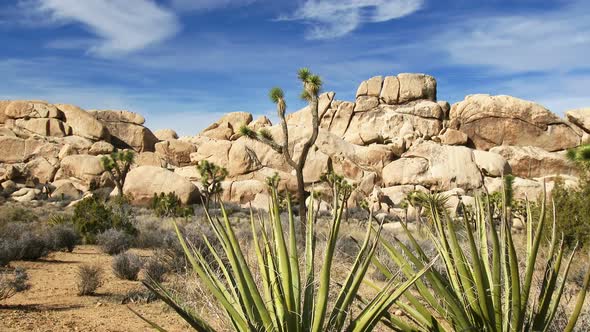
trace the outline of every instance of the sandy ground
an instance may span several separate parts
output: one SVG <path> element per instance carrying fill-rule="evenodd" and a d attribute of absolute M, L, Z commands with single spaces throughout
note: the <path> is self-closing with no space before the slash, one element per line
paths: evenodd
<path fill-rule="evenodd" d="M 126 294 L 130 290 L 143 288 L 139 281 L 127 281 L 116 278 L 111 271 L 111 257 L 102 253 L 94 246 L 79 246 L 72 253 L 60 252 L 52 253 L 43 260 L 32 262 L 17 261 L 10 264 L 14 267 L 24 267 L 28 271 L 31 288 L 0 303 L 0 331 L 150 331 L 149 326 L 132 313 L 127 306 L 132 308 L 169 331 L 185 331 L 190 329 L 179 316 L 162 302 L 121 304 Z M 98 290 L 96 296 L 76 296 L 76 275 L 78 266 L 85 263 L 97 263 L 104 267 L 104 283 Z M 142 255 L 149 255 L 149 252 L 134 251 Z"/>

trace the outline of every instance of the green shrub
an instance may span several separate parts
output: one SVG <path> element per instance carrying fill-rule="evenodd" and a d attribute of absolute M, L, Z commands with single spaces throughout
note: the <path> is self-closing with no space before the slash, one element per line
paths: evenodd
<path fill-rule="evenodd" d="M 587 176 L 581 176 L 578 188 L 566 188 L 562 180 L 558 178 L 552 192 L 552 197 L 555 203 L 555 210 L 557 217 L 556 224 L 558 234 L 563 234 L 565 245 L 572 249 L 578 243 L 584 247 L 590 246 L 590 182 Z"/>
<path fill-rule="evenodd" d="M 150 205 L 154 212 L 158 217 L 182 217 L 187 218 L 194 215 L 194 211 L 192 207 L 188 206 L 184 207 L 178 196 L 172 192 L 170 193 L 166 193 L 154 194 Z"/>
<path fill-rule="evenodd" d="M 7 205 L 5 206 L 0 206 L 0 227 L 1 227 L 10 223 L 16 223 L 21 222 L 25 223 L 37 221 L 39 219 L 37 215 L 29 209 Z"/>
<path fill-rule="evenodd" d="M 99 199 L 94 197 L 89 197 L 84 199 L 75 206 L 74 213 L 72 221 L 76 229 L 84 238 L 87 243 L 94 243 L 97 235 L 111 228 L 122 230 L 129 234 L 135 234 L 136 231 L 130 219 L 131 217 L 130 210 L 123 205 L 115 205 L 115 212 L 112 207 L 106 204 Z"/>

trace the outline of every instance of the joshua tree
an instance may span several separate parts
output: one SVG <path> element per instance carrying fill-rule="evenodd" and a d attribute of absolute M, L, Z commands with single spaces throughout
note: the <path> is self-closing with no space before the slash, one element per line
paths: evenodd
<path fill-rule="evenodd" d="M 320 77 L 314 74 L 307 68 L 303 68 L 298 71 L 298 78 L 303 84 L 303 89 L 301 98 L 309 102 L 310 109 L 312 116 L 312 134 L 305 142 L 298 159 L 293 159 L 289 147 L 289 136 L 287 122 L 285 116 L 287 106 L 284 97 L 283 90 L 277 87 L 271 89 L 269 95 L 270 99 L 277 105 L 278 116 L 280 120 L 283 134 L 283 140 L 282 145 L 275 141 L 270 132 L 266 129 L 261 129 L 258 133 L 246 126 L 239 128 L 242 135 L 266 144 L 279 154 L 282 154 L 288 164 L 295 170 L 297 182 L 299 205 L 299 215 L 302 228 L 304 228 L 306 223 L 306 208 L 305 201 L 307 197 L 304 186 L 303 169 L 305 165 L 309 151 L 317 139 L 319 130 L 319 118 L 318 109 L 319 95 L 322 85 L 322 81 Z"/>
<path fill-rule="evenodd" d="M 206 160 L 202 160 L 202 161 L 198 163 L 197 168 L 201 176 L 201 182 L 204 188 L 205 202 L 206 209 L 208 210 L 210 205 L 211 199 L 222 192 L 221 183 L 225 178 L 228 174 L 228 170 L 224 168 Z"/>
<path fill-rule="evenodd" d="M 115 183 L 119 196 L 122 196 L 123 192 L 123 186 L 125 182 L 126 177 L 131 165 L 133 164 L 135 155 L 133 151 L 127 150 L 113 152 L 110 156 L 102 156 L 101 163 L 104 169 L 110 173 L 112 178 Z"/>

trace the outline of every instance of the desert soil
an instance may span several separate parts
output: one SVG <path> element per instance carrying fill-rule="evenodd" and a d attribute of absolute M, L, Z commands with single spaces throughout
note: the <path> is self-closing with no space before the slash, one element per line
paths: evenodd
<path fill-rule="evenodd" d="M 24 267 L 27 271 L 31 288 L 0 303 L 0 331 L 6 332 L 21 331 L 150 331 L 150 327 L 131 312 L 127 305 L 169 331 L 185 331 L 190 329 L 176 313 L 160 301 L 122 304 L 124 298 L 128 291 L 143 288 L 141 282 L 120 280 L 111 271 L 111 256 L 105 255 L 95 246 L 77 246 L 72 253 L 56 252 L 39 261 L 30 262 L 20 261 L 10 263 L 14 267 Z M 78 266 L 85 263 L 98 264 L 104 267 L 104 282 L 95 296 L 77 296 L 76 282 Z M 132 250 L 143 256 L 149 256 L 149 251 Z"/>

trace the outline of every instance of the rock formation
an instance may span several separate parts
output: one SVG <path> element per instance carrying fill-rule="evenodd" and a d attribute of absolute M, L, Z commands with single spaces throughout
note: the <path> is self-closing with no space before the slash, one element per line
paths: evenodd
<path fill-rule="evenodd" d="M 377 76 L 360 83 L 354 101 L 336 100 L 333 91 L 320 95 L 320 134 L 303 170 L 308 190 L 327 190 L 319 180 L 331 164 L 335 171 L 357 186 L 349 203 L 355 205 L 371 193 L 376 185 L 398 206 L 408 192 L 415 190 L 444 192 L 453 196 L 452 203 L 458 205 L 458 195 L 465 195 L 464 202 L 483 190 L 499 190 L 503 173 L 515 175 L 515 195 L 535 199 L 542 191 L 544 182 L 550 190 L 558 174 L 564 177 L 566 185 L 576 185 L 576 171 L 565 158 L 565 150 L 579 145 L 590 137 L 590 109 L 571 110 L 563 120 L 539 104 L 508 96 L 472 95 L 453 105 L 437 99 L 437 83 L 433 77 L 422 74 L 399 74 L 395 76 Z M 279 154 L 264 145 L 240 136 L 238 128 L 245 124 L 255 130 L 265 127 L 278 142 L 282 140 L 282 130 L 264 116 L 254 120 L 251 114 L 242 112 L 228 113 L 195 136 L 179 138 L 175 131 L 168 129 L 152 132 L 142 124 L 146 121 L 141 115 L 126 111 L 100 110 L 85 111 L 76 106 L 35 101 L 0 101 L 0 186 L 16 200 L 36 199 L 39 184 L 50 183 L 58 194 L 76 199 L 86 192 L 101 187 L 112 187 L 112 182 L 100 165 L 100 157 L 117 149 L 134 149 L 138 154 L 123 191 L 132 194 L 136 203 L 145 203 L 157 192 L 176 192 L 184 202 L 198 202 L 199 175 L 194 165 L 204 159 L 226 167 L 229 173 L 224 184 L 224 199 L 241 204 L 266 205 L 265 179 L 277 172 L 281 176 L 280 188 L 295 192 L 296 184 L 292 170 Z M 311 129 L 311 116 L 305 108 L 287 115 L 292 155 L 297 156 Z"/>

